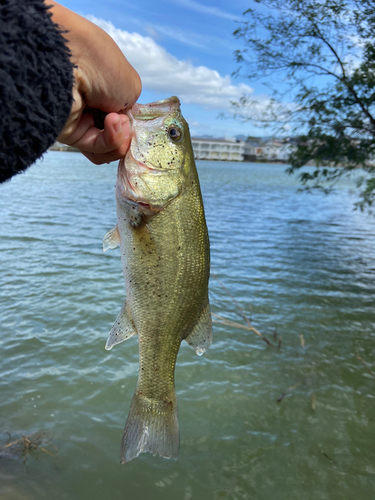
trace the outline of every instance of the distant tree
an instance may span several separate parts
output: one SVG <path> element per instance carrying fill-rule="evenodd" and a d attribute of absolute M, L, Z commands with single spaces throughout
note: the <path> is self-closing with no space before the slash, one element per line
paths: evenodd
<path fill-rule="evenodd" d="M 244 42 L 244 48 L 236 51 L 235 55 L 238 66 L 237 74 L 245 75 L 250 79 L 260 79 L 269 86 L 272 98 L 267 103 L 245 96 L 238 102 L 233 103 L 235 115 L 244 120 L 250 120 L 299 137 L 296 148 L 289 158 L 290 167 L 288 171 L 292 174 L 312 160 L 317 167 L 312 173 L 300 172 L 300 179 L 307 188 L 315 187 L 325 189 L 360 166 L 366 173 L 356 180 L 360 193 L 360 201 L 356 204 L 362 210 L 375 204 L 375 0 L 253 0 L 260 5 L 255 9 L 248 9 L 234 34 Z"/>

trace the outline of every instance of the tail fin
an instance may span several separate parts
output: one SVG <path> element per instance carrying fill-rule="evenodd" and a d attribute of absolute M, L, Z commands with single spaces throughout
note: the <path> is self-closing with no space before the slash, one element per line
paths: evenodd
<path fill-rule="evenodd" d="M 147 399 L 136 392 L 133 397 L 123 435 L 121 447 L 121 463 L 126 463 L 139 456 L 140 453 L 147 452 L 169 459 L 170 458 L 177 459 L 179 443 L 178 413 L 176 396 L 174 390 L 172 395 L 163 401 Z"/>

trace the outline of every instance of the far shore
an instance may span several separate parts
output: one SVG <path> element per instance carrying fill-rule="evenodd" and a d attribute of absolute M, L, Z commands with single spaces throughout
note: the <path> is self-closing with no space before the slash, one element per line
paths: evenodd
<path fill-rule="evenodd" d="M 280 160 L 275 159 L 275 160 L 262 159 L 248 160 L 246 159 L 241 161 L 227 160 L 222 159 L 222 160 L 211 159 L 209 160 L 199 159 L 199 161 L 219 162 L 238 163 L 253 163 L 276 164 L 287 164 L 287 162 Z M 55 144 L 49 148 L 49 151 L 68 152 L 81 152 L 76 148 L 71 146 L 63 145 L 57 145 Z"/>

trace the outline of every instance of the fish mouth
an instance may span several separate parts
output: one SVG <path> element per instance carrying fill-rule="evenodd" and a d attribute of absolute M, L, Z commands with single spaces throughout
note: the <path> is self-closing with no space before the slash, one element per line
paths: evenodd
<path fill-rule="evenodd" d="M 133 120 L 142 120 L 146 121 L 155 119 L 169 114 L 174 111 L 180 111 L 180 101 L 177 96 L 172 96 L 172 97 L 162 100 L 147 104 L 143 104 L 135 103 L 130 109 L 126 111 L 126 114 L 129 118 L 132 125 Z"/>
<path fill-rule="evenodd" d="M 118 168 L 118 175 L 117 192 L 119 199 L 134 206 L 135 204 L 140 211 L 148 215 L 153 215 L 162 210 L 164 205 L 160 205 L 154 200 L 150 200 L 146 199 L 136 180 L 142 177 L 144 187 L 148 188 L 145 178 L 148 174 L 163 175 L 167 174 L 167 169 L 160 169 L 155 165 L 148 161 L 148 165 L 134 155 L 131 147 L 124 158 L 120 160 Z M 135 121 L 149 121 L 158 119 L 180 111 L 180 100 L 175 96 L 147 104 L 142 104 L 136 103 L 124 113 L 129 117 L 130 125 L 130 133 L 132 142 L 137 140 L 135 131 L 136 127 Z"/>

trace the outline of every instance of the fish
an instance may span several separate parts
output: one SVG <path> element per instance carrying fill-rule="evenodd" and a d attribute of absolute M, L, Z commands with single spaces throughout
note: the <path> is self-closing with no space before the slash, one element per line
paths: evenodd
<path fill-rule="evenodd" d="M 169 459 L 177 459 L 180 443 L 177 400 L 174 379 L 176 360 L 183 340 L 200 356 L 210 347 L 212 340 L 212 323 L 208 292 L 210 268 L 210 247 L 202 197 L 188 125 L 181 113 L 179 99 L 174 96 L 151 104 L 135 104 L 127 113 L 130 123 L 130 147 L 124 159 L 119 161 L 116 186 L 117 225 L 103 237 L 103 251 L 120 246 L 122 268 L 125 280 L 126 300 L 109 334 L 105 349 L 110 350 L 114 346 L 138 334 L 139 356 L 139 368 L 138 381 L 131 403 L 121 442 L 121 463 L 126 463 L 146 452 Z"/>

